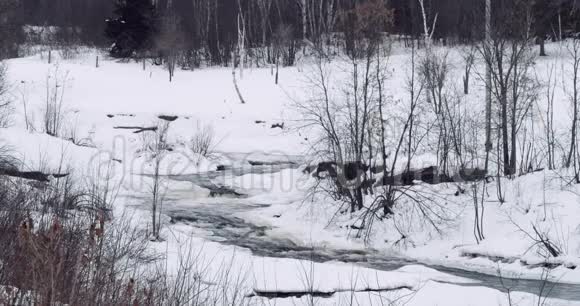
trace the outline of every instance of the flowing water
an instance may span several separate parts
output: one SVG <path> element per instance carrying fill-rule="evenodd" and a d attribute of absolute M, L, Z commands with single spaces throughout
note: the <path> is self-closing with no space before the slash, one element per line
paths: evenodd
<path fill-rule="evenodd" d="M 268 232 L 270 228 L 266 226 L 258 226 L 236 216 L 236 214 L 265 207 L 262 205 L 252 204 L 242 199 L 225 201 L 221 204 L 216 204 L 214 199 L 213 203 L 196 203 L 195 207 L 182 208 L 171 206 L 166 208 L 165 213 L 175 222 L 182 222 L 203 230 L 206 234 L 204 238 L 227 245 L 232 245 L 248 249 L 256 256 L 299 259 L 322 263 L 332 261 L 351 263 L 378 270 L 391 271 L 410 264 L 421 264 L 442 272 L 477 281 L 473 283 L 460 283 L 456 285 L 465 286 L 482 286 L 504 291 L 508 288 L 512 291 L 519 291 L 546 296 L 573 301 L 580 301 L 580 284 L 556 283 L 534 280 L 502 278 L 477 272 L 435 265 L 428 265 L 408 259 L 388 256 L 373 250 L 351 250 L 310 247 L 297 244 L 287 239 L 269 236 Z M 218 190 L 220 195 L 231 192 L 232 196 L 239 193 L 222 186 L 216 184 L 212 181 L 220 175 L 242 175 L 250 173 L 259 174 L 271 173 L 287 168 L 296 168 L 295 163 L 280 165 L 256 166 L 182 176 L 174 176 L 170 179 L 190 182 L 211 190 Z"/>

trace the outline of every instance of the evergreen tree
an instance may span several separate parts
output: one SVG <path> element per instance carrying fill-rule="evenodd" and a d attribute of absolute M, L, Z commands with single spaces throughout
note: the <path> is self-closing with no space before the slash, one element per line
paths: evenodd
<path fill-rule="evenodd" d="M 106 19 L 106 34 L 113 42 L 110 52 L 111 56 L 121 58 L 131 57 L 138 53 L 149 50 L 152 45 L 152 38 L 156 30 L 157 19 L 155 9 L 150 0 L 117 0 L 115 7 L 114 13 L 117 17 L 113 19 Z"/>
<path fill-rule="evenodd" d="M 19 2 L 16 0 L 0 0 L 0 61 L 6 58 L 17 57 L 18 55 L 18 45 L 24 41 L 24 34 L 22 30 L 23 25 L 17 14 L 19 7 Z"/>

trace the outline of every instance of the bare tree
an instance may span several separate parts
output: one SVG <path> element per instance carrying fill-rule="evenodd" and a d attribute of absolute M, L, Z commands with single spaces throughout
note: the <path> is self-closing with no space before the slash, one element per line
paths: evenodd
<path fill-rule="evenodd" d="M 530 69 L 535 60 L 530 51 L 531 36 L 529 30 L 531 20 L 530 13 L 530 5 L 524 1 L 518 1 L 510 7 L 504 9 L 504 14 L 496 24 L 494 34 L 490 41 L 484 43 L 480 52 L 488 66 L 492 79 L 492 93 L 499 106 L 499 126 L 501 142 L 501 153 L 503 165 L 503 172 L 507 175 L 514 175 L 516 170 L 517 152 L 517 135 L 523 119 L 528 113 L 530 104 L 529 98 L 526 94 L 532 80 L 529 75 Z"/>
<path fill-rule="evenodd" d="M 237 65 L 239 66 L 240 74 L 240 78 L 243 79 L 243 75 L 246 58 L 246 42 L 247 38 L 246 33 L 246 23 L 241 4 L 240 0 L 237 1 L 239 9 L 237 19 L 237 60 L 238 58 Z M 234 60 L 234 70 L 236 65 L 236 60 Z"/>
<path fill-rule="evenodd" d="M 363 151 L 367 140 L 367 124 L 369 124 L 371 112 L 373 108 L 370 96 L 363 93 L 365 86 L 370 89 L 370 78 L 365 78 L 364 75 L 371 76 L 371 72 L 365 73 L 352 68 L 358 66 L 358 62 L 353 61 L 349 69 L 352 74 L 347 83 L 342 85 L 347 89 L 342 95 L 335 86 L 334 81 L 330 76 L 330 68 L 323 57 L 318 57 L 316 71 L 309 78 L 314 91 L 311 99 L 296 103 L 297 109 L 303 114 L 305 127 L 315 127 L 321 134 L 316 144 L 323 146 L 314 148 L 316 154 L 324 160 L 329 160 L 336 168 L 333 181 L 337 198 L 342 199 L 349 203 L 353 212 L 363 207 L 363 195 L 358 175 L 360 165 L 364 163 Z M 347 175 L 345 169 L 347 164 L 353 164 L 353 170 Z M 370 61 L 367 66 L 363 66 L 361 70 L 370 69 Z M 373 91 L 368 90 L 368 95 Z"/>
<path fill-rule="evenodd" d="M 308 9 L 307 4 L 307 0 L 296 0 L 296 2 L 300 8 L 301 9 L 302 25 L 302 38 L 304 41 L 308 40 L 307 31 L 308 24 L 307 23 L 307 15 L 308 15 L 307 11 Z"/>
<path fill-rule="evenodd" d="M 485 171 L 487 172 L 489 169 L 489 159 L 492 148 L 491 132 L 492 104 L 492 87 L 491 70 L 490 61 L 485 61 L 485 102 L 486 106 L 485 111 L 485 136 L 486 134 L 485 149 L 486 153 L 485 160 Z M 491 45 L 491 0 L 486 0 L 485 5 L 485 44 Z M 491 54 L 484 54 L 484 58 L 491 58 Z M 484 48 L 484 52 L 488 52 L 490 48 Z"/>
<path fill-rule="evenodd" d="M 158 124 L 153 136 L 145 139 L 149 143 L 145 144 L 149 151 L 147 152 L 150 156 L 153 167 L 153 171 L 151 175 L 152 182 L 150 186 L 151 200 L 151 207 L 152 225 L 151 240 L 160 240 L 161 220 L 165 190 L 164 184 L 161 171 L 161 166 L 163 161 L 167 154 L 168 147 L 167 143 L 167 139 L 169 127 L 169 122 L 163 121 Z"/>
<path fill-rule="evenodd" d="M 428 16 L 425 6 L 425 1 L 423 0 L 418 0 L 421 10 L 422 17 L 423 23 L 423 33 L 426 47 L 429 49 L 431 45 L 432 38 L 437 24 L 438 14 L 435 14 L 434 19 L 433 17 L 432 25 L 429 25 L 430 21 L 429 20 L 430 16 Z"/>
<path fill-rule="evenodd" d="M 243 71 L 245 63 L 246 51 L 246 46 L 245 48 L 246 40 L 246 28 L 245 21 L 241 5 L 239 0 L 238 1 L 238 9 L 239 7 L 237 18 L 237 41 L 236 56 L 234 56 L 232 71 L 233 82 L 236 92 L 241 103 L 244 104 L 246 103 L 242 95 L 237 81 L 236 72 L 236 67 L 239 66 L 240 72 L 240 78 L 243 78 Z"/>
<path fill-rule="evenodd" d="M 579 118 L 578 117 L 580 98 L 580 39 L 573 39 L 567 48 L 572 61 L 572 70 L 570 74 L 572 76 L 571 85 L 572 88 L 569 97 L 573 110 L 572 119 L 571 136 L 570 147 L 566 162 L 566 167 L 570 167 L 572 163 L 575 171 L 575 179 L 577 183 L 580 183 L 580 176 L 579 174 L 580 170 L 578 154 L 578 141 L 577 137 L 578 123 Z"/>
<path fill-rule="evenodd" d="M 256 0 L 260 13 L 260 20 L 262 35 L 261 40 L 262 46 L 267 46 L 267 35 L 269 27 L 271 27 L 270 22 L 270 14 L 273 0 Z"/>
<path fill-rule="evenodd" d="M 341 62 L 344 66 L 339 70 L 346 81 L 336 81 L 327 56 L 321 48 L 317 50 L 315 71 L 307 77 L 313 91 L 311 99 L 295 103 L 304 116 L 305 125 L 320 132 L 319 146 L 314 149 L 316 154 L 333 165 L 333 194 L 350 205 L 351 211 L 363 209 L 366 190 L 363 185 L 369 179 L 367 162 L 373 162 L 378 150 L 384 151 L 385 146 L 382 140 L 377 141 L 371 136 L 377 134 L 384 135 L 384 127 L 380 122 L 385 118 L 375 118 L 378 109 L 382 114 L 385 101 L 384 82 L 386 67 L 378 52 L 382 39 L 380 32 L 388 25 L 389 10 L 380 1 L 372 1 L 358 6 L 341 14 L 340 26 L 348 32 L 349 42 L 345 58 Z M 382 157 L 384 161 L 386 153 L 382 152 Z"/>
<path fill-rule="evenodd" d="M 552 170 L 555 169 L 555 163 L 556 155 L 555 151 L 556 147 L 556 143 L 554 123 L 554 101 L 557 81 L 554 73 L 555 69 L 555 65 L 552 65 L 549 70 L 548 77 L 545 94 L 547 105 L 545 121 L 545 130 L 546 144 L 548 159 L 548 169 Z"/>
<path fill-rule="evenodd" d="M 400 153 L 403 148 L 405 137 L 407 142 L 407 161 L 405 169 L 406 173 L 411 173 L 411 163 L 415 149 L 419 142 L 421 137 L 416 137 L 415 130 L 415 122 L 417 115 L 416 113 L 420 102 L 425 83 L 419 82 L 420 72 L 417 63 L 417 54 L 414 40 L 411 46 L 411 63 L 410 71 L 407 78 L 406 87 L 409 97 L 409 102 L 408 111 L 403 118 L 403 125 L 401 129 L 400 134 L 393 145 L 395 149 L 387 173 L 387 167 L 386 163 L 383 175 L 382 182 L 386 187 L 384 198 L 381 204 L 384 215 L 389 215 L 393 214 L 393 210 L 397 194 L 401 192 L 395 183 L 396 167 Z M 383 137 L 383 147 L 385 140 Z M 386 184 L 387 181 L 392 183 Z"/>
<path fill-rule="evenodd" d="M 294 52 L 292 50 L 288 50 L 288 48 L 293 48 L 292 29 L 290 26 L 280 24 L 276 30 L 273 35 L 273 41 L 272 39 L 274 58 L 275 68 L 275 84 L 278 84 L 279 80 L 279 67 L 281 63 L 285 66 L 289 63 L 289 57 L 294 56 L 290 53 Z"/>

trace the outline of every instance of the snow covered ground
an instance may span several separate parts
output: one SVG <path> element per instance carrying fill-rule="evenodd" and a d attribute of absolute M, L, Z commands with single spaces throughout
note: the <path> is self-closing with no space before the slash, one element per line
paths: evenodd
<path fill-rule="evenodd" d="M 60 173 L 72 170 L 81 178 L 95 176 L 95 168 L 105 165 L 114 169 L 113 175 L 121 187 L 115 210 L 117 215 L 129 210 L 136 225 L 146 227 L 150 217 L 147 206 L 150 178 L 141 175 L 152 173 L 152 163 L 142 152 L 146 136 L 119 127 L 146 127 L 159 125 L 161 114 L 178 116 L 170 125 L 168 137 L 173 150 L 163 160 L 160 173 L 181 176 L 212 172 L 220 165 L 237 168 L 248 168 L 249 161 L 300 163 L 307 161 L 312 137 L 297 129 L 300 125 L 299 116 L 290 105 L 308 93 L 303 80 L 310 67 L 307 63 L 280 70 L 280 85 L 275 85 L 270 69 L 247 69 L 239 83 L 246 104 L 240 103 L 232 82 L 231 68 L 215 68 L 192 71 L 178 71 L 173 82 L 168 82 L 167 72 L 160 67 L 148 65 L 144 71 L 140 63 L 118 63 L 91 51 L 73 60 L 59 60 L 50 65 L 39 55 L 7 61 L 15 111 L 10 128 L 0 129 L 0 145 L 6 145 L 22 162 L 21 169 Z M 473 202 L 470 185 L 464 185 L 466 193 L 455 196 L 457 185 L 419 186 L 447 207 L 450 220 L 439 233 L 429 226 L 410 217 L 411 204 L 406 205 L 392 218 L 376 225 L 367 243 L 355 236 L 356 215 L 337 213 L 336 203 L 321 197 L 306 197 L 313 180 L 298 167 L 269 172 L 211 176 L 211 181 L 231 188 L 249 197 L 242 199 L 208 199 L 209 191 L 191 183 L 169 179 L 165 179 L 168 208 L 195 209 L 197 205 L 209 201 L 216 205 L 230 201 L 263 206 L 233 214 L 251 224 L 267 226 L 267 236 L 288 240 L 296 244 L 321 248 L 363 250 L 369 247 L 390 256 L 407 257 L 426 264 L 447 266 L 516 278 L 540 279 L 545 276 L 533 239 L 524 232 L 533 233 L 531 225 L 535 224 L 563 249 L 564 256 L 552 260 L 557 267 L 550 270 L 548 278 L 553 281 L 580 284 L 580 188 L 563 186 L 560 172 L 542 171 L 509 181 L 502 181 L 505 192 L 505 203 L 501 204 L 495 194 L 495 182 L 488 185 L 484 226 L 486 239 L 477 245 L 473 237 Z M 168 216 L 162 234 L 165 241 L 157 244 L 158 250 L 168 254 L 168 263 L 175 262 L 178 251 L 186 245 L 200 254 L 209 270 L 208 275 L 219 274 L 224 265 L 233 267 L 248 292 L 284 292 L 317 291 L 328 296 L 315 298 L 317 305 L 359 305 L 382 305 L 386 300 L 405 302 L 409 305 L 510 305 L 507 293 L 473 284 L 474 280 L 450 275 L 419 265 L 406 266 L 392 271 L 382 271 L 351 263 L 332 262 L 320 263 L 299 259 L 254 256 L 249 250 L 210 239 L 198 227 L 185 223 L 171 224 Z M 48 85 L 57 80 L 60 85 L 65 120 L 60 139 L 42 133 L 41 117 L 45 106 Z M 203 158 L 190 151 L 188 143 L 193 135 L 205 125 L 212 125 L 218 140 L 212 158 Z M 391 59 L 394 78 L 389 81 L 391 88 L 402 88 L 408 55 L 396 49 Z M 311 304 L 310 296 L 304 295 L 272 300 L 265 297 L 253 297 L 257 301 L 279 305 Z M 536 305 L 538 297 L 528 293 L 514 292 L 511 297 L 514 305 Z M 559 117 L 557 131 L 565 131 L 568 123 L 566 102 L 555 105 Z M 482 88 L 475 86 L 468 102 L 476 109 L 482 100 Z M 560 56 L 555 60 L 541 59 L 536 68 L 541 75 L 549 65 L 561 63 Z M 549 299 L 549 305 L 571 305 L 571 301 Z M 392 90 L 393 100 L 402 99 L 404 93 Z M 93 63 L 97 54 L 102 58 L 97 69 Z M 417 159 L 426 163 L 430 158 L 426 155 Z M 552 45 L 548 51 L 557 52 L 557 45 Z M 283 129 L 271 126 L 284 123 Z"/>

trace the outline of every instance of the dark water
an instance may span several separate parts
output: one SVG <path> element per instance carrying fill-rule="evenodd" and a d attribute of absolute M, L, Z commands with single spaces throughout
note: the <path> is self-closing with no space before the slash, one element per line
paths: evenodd
<path fill-rule="evenodd" d="M 204 238 L 224 244 L 236 246 L 248 249 L 256 256 L 299 259 L 321 263 L 333 261 L 351 263 L 378 270 L 389 271 L 397 269 L 410 264 L 419 264 L 453 275 L 477 281 L 472 284 L 457 284 L 463 286 L 480 286 L 492 288 L 502 291 L 518 291 L 567 300 L 580 301 L 580 284 L 571 284 L 547 282 L 539 280 L 513 279 L 500 277 L 471 271 L 435 265 L 429 265 L 403 258 L 399 258 L 385 255 L 373 250 L 354 250 L 319 248 L 299 245 L 287 239 L 272 237 L 268 235 L 269 227 L 255 225 L 235 216 L 238 213 L 264 207 L 263 205 L 249 204 L 240 200 L 230 200 L 220 204 L 213 203 L 209 204 L 199 203 L 195 207 L 181 208 L 173 206 L 166 207 L 165 213 L 175 222 L 182 222 L 203 230 L 208 233 Z M 241 175 L 251 173 L 259 174 L 276 172 L 282 169 L 296 166 L 292 165 L 269 166 L 258 166 L 241 169 L 230 169 L 225 173 L 220 171 L 183 176 L 175 176 L 171 179 L 189 181 L 211 190 L 215 188 L 222 189 L 227 187 L 215 185 L 212 180 L 220 175 Z"/>

